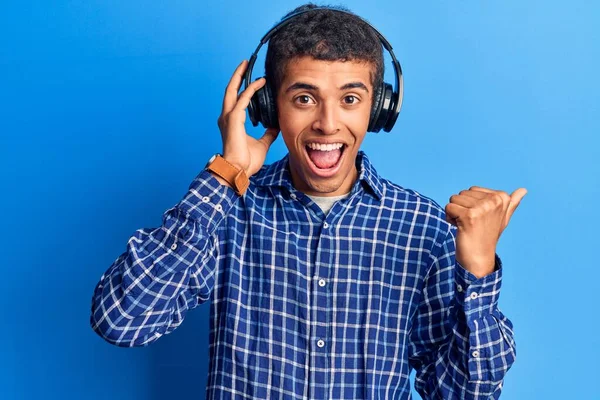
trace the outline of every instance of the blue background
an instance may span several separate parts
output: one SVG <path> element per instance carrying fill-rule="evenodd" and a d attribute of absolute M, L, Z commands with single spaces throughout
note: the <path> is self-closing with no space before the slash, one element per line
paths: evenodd
<path fill-rule="evenodd" d="M 192 179 L 221 147 L 217 123 L 224 89 L 235 67 L 252 53 L 264 33 L 288 11 L 302 3 L 294 1 L 215 2 L 209 6 L 197 1 L 148 2 L 89 1 L 81 2 L 2 2 L 0 17 L 0 165 L 2 192 L 0 341 L 0 397 L 4 399 L 146 399 L 203 398 L 208 362 L 208 305 L 193 310 L 179 329 L 146 348 L 120 349 L 101 340 L 89 327 L 90 300 L 96 282 L 119 254 L 135 229 L 160 225 L 162 213 L 181 199 Z M 375 25 L 391 41 L 405 73 L 405 102 L 393 132 L 367 135 L 363 147 L 383 176 L 435 199 L 444 207 L 451 195 L 475 185 L 511 192 L 522 186 L 529 190 L 501 238 L 497 249 L 505 266 L 500 308 L 515 324 L 518 359 L 506 377 L 502 399 L 600 399 L 597 384 L 600 360 L 597 241 L 600 158 L 599 125 L 600 7 L 593 1 L 412 2 L 355 0 L 343 3 Z M 269 164 L 287 152 L 280 137 L 267 155 Z M 250 133 L 258 137 L 264 130 L 246 121 Z M 254 75 L 263 75 L 264 47 Z M 392 82 L 391 64 L 387 63 L 386 80 Z"/>

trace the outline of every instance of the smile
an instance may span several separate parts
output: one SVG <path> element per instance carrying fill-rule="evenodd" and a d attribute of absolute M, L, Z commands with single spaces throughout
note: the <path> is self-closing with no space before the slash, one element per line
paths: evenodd
<path fill-rule="evenodd" d="M 326 151 L 330 151 L 339 149 L 344 146 L 342 143 L 323 144 L 317 143 L 310 143 L 306 146 L 313 150 Z"/>
<path fill-rule="evenodd" d="M 337 142 L 333 143 L 325 143 L 309 142 L 305 146 L 309 167 L 315 175 L 325 178 L 335 175 L 339 169 L 342 163 L 344 152 L 347 146 L 345 144 Z"/>

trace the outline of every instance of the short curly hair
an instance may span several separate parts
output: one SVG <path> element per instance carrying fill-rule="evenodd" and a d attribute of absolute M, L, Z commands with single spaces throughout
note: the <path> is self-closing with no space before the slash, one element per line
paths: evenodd
<path fill-rule="evenodd" d="M 379 38 L 375 32 L 362 18 L 357 16 L 344 6 L 319 5 L 312 3 L 307 3 L 296 8 L 285 15 L 282 20 L 295 13 L 315 8 L 327 8 L 301 14 L 284 26 L 269 39 L 265 63 L 265 75 L 275 97 L 283 80 L 286 68 L 289 61 L 297 57 L 310 56 L 318 60 L 337 61 L 361 61 L 371 64 L 373 68 L 370 74 L 373 91 L 373 95 L 377 95 L 383 81 L 384 70 L 383 55 L 383 47 Z M 340 9 L 345 13 L 335 12 Z"/>

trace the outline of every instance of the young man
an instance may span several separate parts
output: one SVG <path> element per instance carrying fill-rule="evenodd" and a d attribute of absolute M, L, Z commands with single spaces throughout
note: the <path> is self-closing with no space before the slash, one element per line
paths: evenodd
<path fill-rule="evenodd" d="M 104 274 L 94 292 L 91 316 L 92 328 L 107 341 L 119 346 L 145 346 L 177 328 L 190 310 L 211 298 L 210 361 L 206 398 L 367 399 L 410 399 L 410 368 L 416 369 L 415 388 L 426 399 L 498 399 L 504 377 L 516 356 L 511 322 L 497 308 L 503 266 L 495 251 L 498 239 L 526 191 L 522 188 L 509 195 L 503 191 L 474 187 L 452 196 L 446 208 L 425 196 L 380 177 L 361 147 L 370 119 L 374 90 L 383 80 L 382 46 L 372 29 L 357 16 L 320 8 L 296 17 L 270 40 L 265 71 L 276 96 L 279 129 L 268 129 L 258 141 L 245 133 L 246 110 L 254 93 L 266 83 L 265 79 L 256 80 L 238 96 L 247 62 L 239 64 L 227 87 L 218 123 L 223 141 L 223 155 L 196 176 L 182 200 L 164 213 L 162 227 L 136 230 L 126 249 Z M 272 165 L 263 165 L 267 152 L 280 131 L 290 153 Z M 215 162 L 234 173 L 229 180 L 214 172 Z M 298 8 L 291 13 L 316 7 L 310 4 Z M 243 175 L 250 177 L 249 187 L 244 185 Z"/>

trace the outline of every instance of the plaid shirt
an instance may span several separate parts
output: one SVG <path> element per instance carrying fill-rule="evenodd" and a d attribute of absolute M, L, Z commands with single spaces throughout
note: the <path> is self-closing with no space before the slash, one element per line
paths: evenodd
<path fill-rule="evenodd" d="M 496 271 L 479 279 L 455 261 L 456 227 L 445 221 L 445 211 L 434 200 L 380 177 L 362 150 L 355 161 L 360 174 L 348 197 L 335 203 L 327 216 L 310 198 L 292 186 L 287 156 L 255 173 L 246 194 L 241 197 L 204 170 L 195 177 L 181 201 L 163 214 L 162 227 L 137 229 L 128 241 L 127 247 L 102 276 L 93 294 L 91 314 L 91 327 L 108 342 L 122 347 L 145 346 L 177 328 L 190 310 L 211 298 L 209 374 L 206 389 L 206 399 L 411 399 L 409 372 L 416 370 L 415 389 L 426 399 L 498 399 L 504 376 L 516 358 L 512 324 L 497 307 L 501 284 L 502 264 L 496 253 Z"/>

